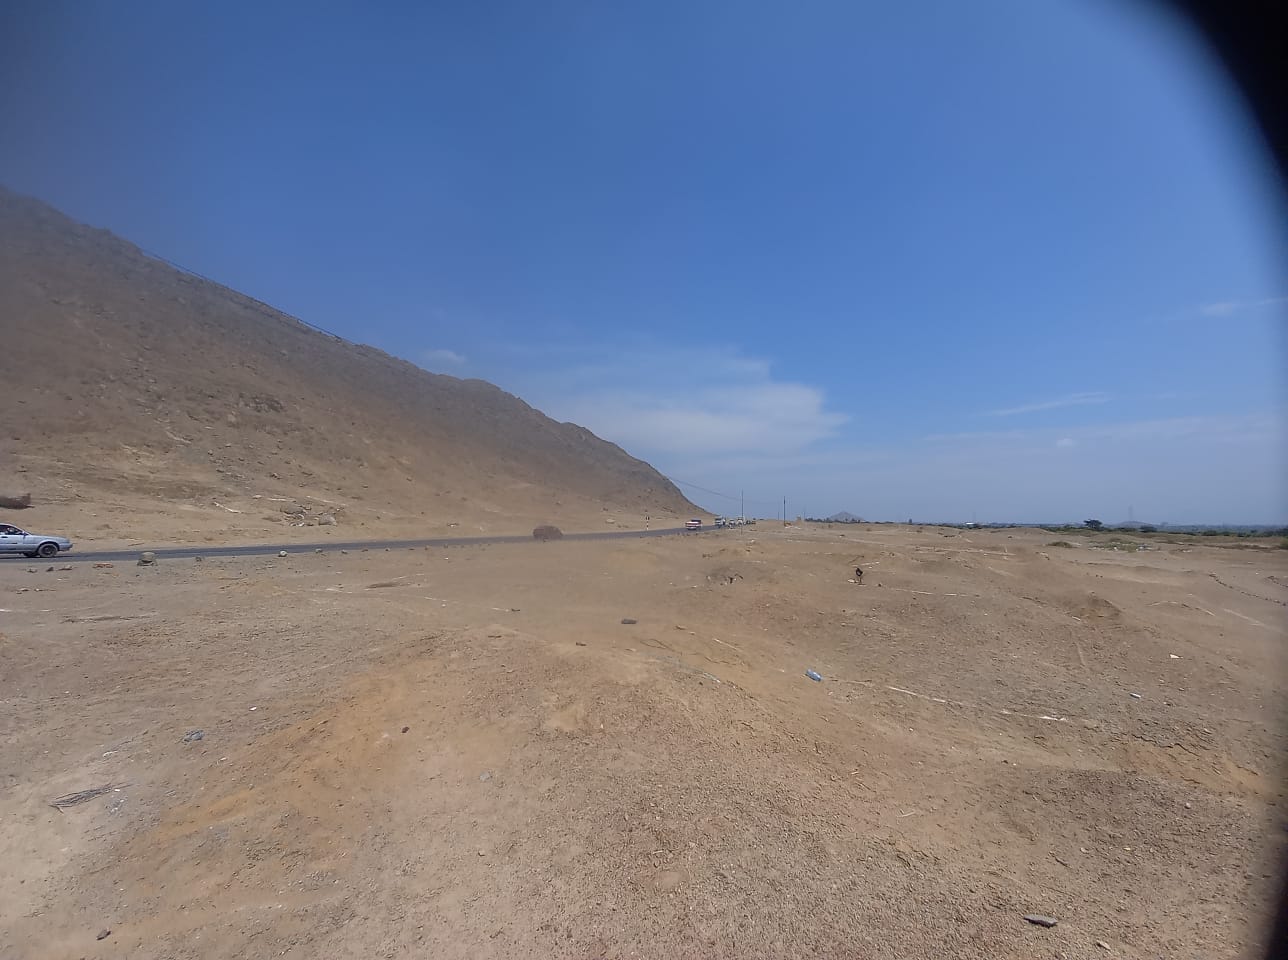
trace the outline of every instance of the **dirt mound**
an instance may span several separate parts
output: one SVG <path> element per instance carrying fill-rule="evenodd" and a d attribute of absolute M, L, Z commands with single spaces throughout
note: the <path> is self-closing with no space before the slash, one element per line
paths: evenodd
<path fill-rule="evenodd" d="M 38 502 L 183 503 L 191 509 L 179 522 L 196 523 L 201 513 L 225 526 L 263 527 L 266 513 L 254 500 L 309 499 L 374 524 L 428 518 L 446 525 L 480 517 L 524 531 L 547 516 L 587 517 L 605 507 L 627 516 L 685 516 L 695 510 L 678 489 L 647 464 L 574 424 L 558 423 L 489 383 L 433 374 L 377 350 L 338 339 L 242 294 L 160 262 L 108 232 L 80 225 L 43 204 L 0 188 L 0 315 L 4 320 L 8 396 L 0 438 L 0 489 L 32 490 Z"/>
<path fill-rule="evenodd" d="M 1082 620 L 1119 620 L 1123 616 L 1120 608 L 1111 602 L 1093 593 L 1089 593 L 1084 595 L 1065 599 L 1061 605 L 1072 615 Z"/>

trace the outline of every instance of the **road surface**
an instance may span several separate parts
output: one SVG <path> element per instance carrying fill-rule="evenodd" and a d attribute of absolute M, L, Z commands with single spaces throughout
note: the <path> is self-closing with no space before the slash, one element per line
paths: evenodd
<path fill-rule="evenodd" d="M 180 559 L 200 556 L 208 558 L 275 555 L 284 550 L 290 553 L 310 553 L 320 548 L 324 551 L 439 548 L 515 543 L 538 543 L 530 534 L 497 536 L 467 537 L 402 540 L 339 541 L 221 546 L 199 545 L 168 547 L 151 547 L 143 545 L 122 550 L 98 551 L 83 551 L 75 549 L 56 558 L 58 562 L 110 562 L 136 559 L 141 552 L 149 549 L 160 559 Z M 563 534 L 563 540 L 605 540 L 667 536 L 679 534 L 708 532 L 718 528 L 704 526 L 701 531 L 690 531 L 683 528 L 673 528 L 638 531 L 622 531 Z M 28 558 L 16 557 L 31 562 Z"/>

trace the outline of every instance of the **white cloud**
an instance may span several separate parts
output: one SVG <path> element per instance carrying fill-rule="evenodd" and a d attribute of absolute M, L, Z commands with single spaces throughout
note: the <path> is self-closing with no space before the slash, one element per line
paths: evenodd
<path fill-rule="evenodd" d="M 664 468 L 678 455 L 802 452 L 833 435 L 849 418 L 829 409 L 823 391 L 811 385 L 774 378 L 767 360 L 743 356 L 725 346 L 686 345 L 681 351 L 635 341 L 568 358 L 573 362 L 533 367 L 506 385 L 555 418 L 577 423 Z"/>
<path fill-rule="evenodd" d="M 1110 396 L 1103 392 L 1082 392 L 1048 400 L 1035 402 L 1014 407 L 990 411 L 989 416 L 1013 416 L 1049 410 L 1083 405 L 1102 404 L 1109 401 Z"/>
<path fill-rule="evenodd" d="M 769 380 L 762 382 L 662 393 L 617 393 L 593 394 L 568 400 L 561 408 L 575 421 L 631 450 L 643 450 L 651 454 L 734 453 L 754 451 L 801 451 L 833 434 L 848 418 L 844 415 L 826 411 L 823 392 L 807 385 Z"/>
<path fill-rule="evenodd" d="M 1288 297 L 1273 297 L 1254 300 L 1233 300 L 1212 302 L 1199 307 L 1198 312 L 1203 316 L 1217 318 L 1229 317 L 1235 314 L 1266 307 L 1288 304 Z"/>
<path fill-rule="evenodd" d="M 447 349 L 432 349 L 422 351 L 419 355 L 418 364 L 425 369 L 435 372 L 440 372 L 446 368 L 458 368 L 466 364 L 466 358 L 457 352 Z"/>
<path fill-rule="evenodd" d="M 1076 441 L 1069 437 L 1064 437 L 1056 441 L 1056 447 L 1065 449 L 1074 447 L 1076 445 Z"/>

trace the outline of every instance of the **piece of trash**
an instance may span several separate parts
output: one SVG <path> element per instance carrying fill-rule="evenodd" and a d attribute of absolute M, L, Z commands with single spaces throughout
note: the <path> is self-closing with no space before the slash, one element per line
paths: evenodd
<path fill-rule="evenodd" d="M 248 709 L 251 711 L 255 711 L 258 709 L 257 706 L 252 706 Z"/>
<path fill-rule="evenodd" d="M 480 782 L 487 782 L 492 779 L 492 775 L 491 771 L 485 771 L 480 774 L 478 778 Z"/>
<path fill-rule="evenodd" d="M 204 740 L 204 732 L 200 729 L 195 729 L 187 732 L 182 738 L 183 742 L 194 742 Z"/>
<path fill-rule="evenodd" d="M 1177 655 L 1173 654 L 1169 654 L 1169 658 L 1172 659 L 1179 659 L 1181 658 Z"/>
<path fill-rule="evenodd" d="M 1096 946 L 1109 952 L 1112 949 L 1108 943 L 1102 940 L 1098 940 L 1094 942 Z"/>
<path fill-rule="evenodd" d="M 83 803 L 118 789 L 113 783 L 103 786 L 79 791 L 59 797 L 49 801 L 50 806 L 60 810 Z"/>
<path fill-rule="evenodd" d="M 805 673 L 805 676 L 817 682 L 821 682 L 823 678 L 819 673 L 809 668 Z"/>
<path fill-rule="evenodd" d="M 624 625 L 633 625 L 638 623 L 637 619 L 629 618 L 623 618 L 620 622 Z"/>
<path fill-rule="evenodd" d="M 315 554 L 320 554 L 324 552 L 323 548 L 319 548 L 314 549 Z"/>
<path fill-rule="evenodd" d="M 1055 918 L 1041 915 L 1026 915 L 1023 919 L 1032 924 L 1046 928 L 1051 928 L 1056 926 L 1058 922 Z"/>
<path fill-rule="evenodd" d="M 284 550 L 280 550 L 277 555 L 280 558 L 284 558 L 288 556 L 287 551 Z"/>
<path fill-rule="evenodd" d="M 105 939 L 110 936 L 112 931 L 109 928 L 105 928 L 99 932 L 96 937 L 96 940 L 100 941 Z"/>
<path fill-rule="evenodd" d="M 1133 692 L 1128 695 L 1134 699 L 1142 699 L 1143 695 L 1139 693 Z"/>

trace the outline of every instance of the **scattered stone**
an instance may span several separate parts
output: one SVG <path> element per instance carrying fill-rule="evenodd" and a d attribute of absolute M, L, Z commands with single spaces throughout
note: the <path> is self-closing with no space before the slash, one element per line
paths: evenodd
<path fill-rule="evenodd" d="M 27 573 L 29 573 L 33 574 L 37 572 L 37 568 L 27 568 Z"/>
<path fill-rule="evenodd" d="M 111 568 L 115 565 L 110 562 L 98 562 L 93 564 L 94 568 L 99 569 Z"/>
<path fill-rule="evenodd" d="M 96 940 L 101 941 L 109 937 L 112 931 L 108 928 L 104 928 L 96 935 Z"/>
<path fill-rule="evenodd" d="M 541 541 L 545 541 L 562 539 L 563 535 L 562 531 L 558 527 L 551 525 L 541 525 L 533 528 L 532 535 L 535 540 Z"/>
<path fill-rule="evenodd" d="M 155 553 L 151 551 L 146 551 L 141 553 L 137 562 L 137 565 L 143 566 L 155 564 L 157 559 Z"/>
<path fill-rule="evenodd" d="M 323 526 L 333 526 L 338 524 L 335 516 L 331 514 L 322 514 L 317 519 L 317 524 Z"/>
<path fill-rule="evenodd" d="M 623 618 L 620 622 L 624 625 L 634 625 L 638 623 L 637 619 L 629 618 Z"/>
<path fill-rule="evenodd" d="M 200 741 L 204 739 L 204 732 L 200 729 L 195 729 L 187 732 L 183 737 L 183 742 L 187 743 Z"/>
<path fill-rule="evenodd" d="M 583 647 L 587 646 L 586 642 L 580 641 L 575 641 L 575 645 Z"/>
<path fill-rule="evenodd" d="M 47 567 L 45 572 L 52 572 L 56 571 L 54 566 L 50 566 L 48 567 Z"/>
<path fill-rule="evenodd" d="M 1049 916 L 1039 915 L 1025 915 L 1024 920 L 1032 924 L 1046 928 L 1050 928 L 1054 927 L 1058 924 L 1058 920 Z"/>
<path fill-rule="evenodd" d="M 480 774 L 478 778 L 480 782 L 487 782 L 492 779 L 492 775 L 491 771 L 485 771 Z"/>
<path fill-rule="evenodd" d="M 1094 942 L 1096 946 L 1107 951 L 1111 951 L 1112 949 L 1108 943 L 1102 940 L 1098 940 Z"/>
<path fill-rule="evenodd" d="M 204 562 L 204 557 L 200 555 L 194 556 L 194 562 Z"/>
<path fill-rule="evenodd" d="M 401 730 L 401 733 L 405 734 L 409 732 L 410 727 L 408 726 L 403 726 Z"/>
<path fill-rule="evenodd" d="M 349 551 L 345 549 L 343 549 L 340 551 L 342 555 L 347 555 Z"/>
<path fill-rule="evenodd" d="M 285 558 L 288 556 L 287 551 L 283 550 L 280 550 L 277 555 L 280 558 Z"/>
<path fill-rule="evenodd" d="M 281 507 L 280 511 L 285 514 L 292 516 L 300 516 L 306 513 L 305 507 L 299 504 L 289 504 Z"/>
<path fill-rule="evenodd" d="M 58 568 L 62 571 L 65 572 L 73 570 L 73 565 L 68 564 Z"/>
<path fill-rule="evenodd" d="M 319 547 L 314 550 L 315 554 L 320 554 L 324 552 L 323 550 L 324 549 Z"/>
<path fill-rule="evenodd" d="M 1142 699 L 1143 695 L 1139 693 L 1133 692 L 1128 695 L 1133 699 Z"/>

